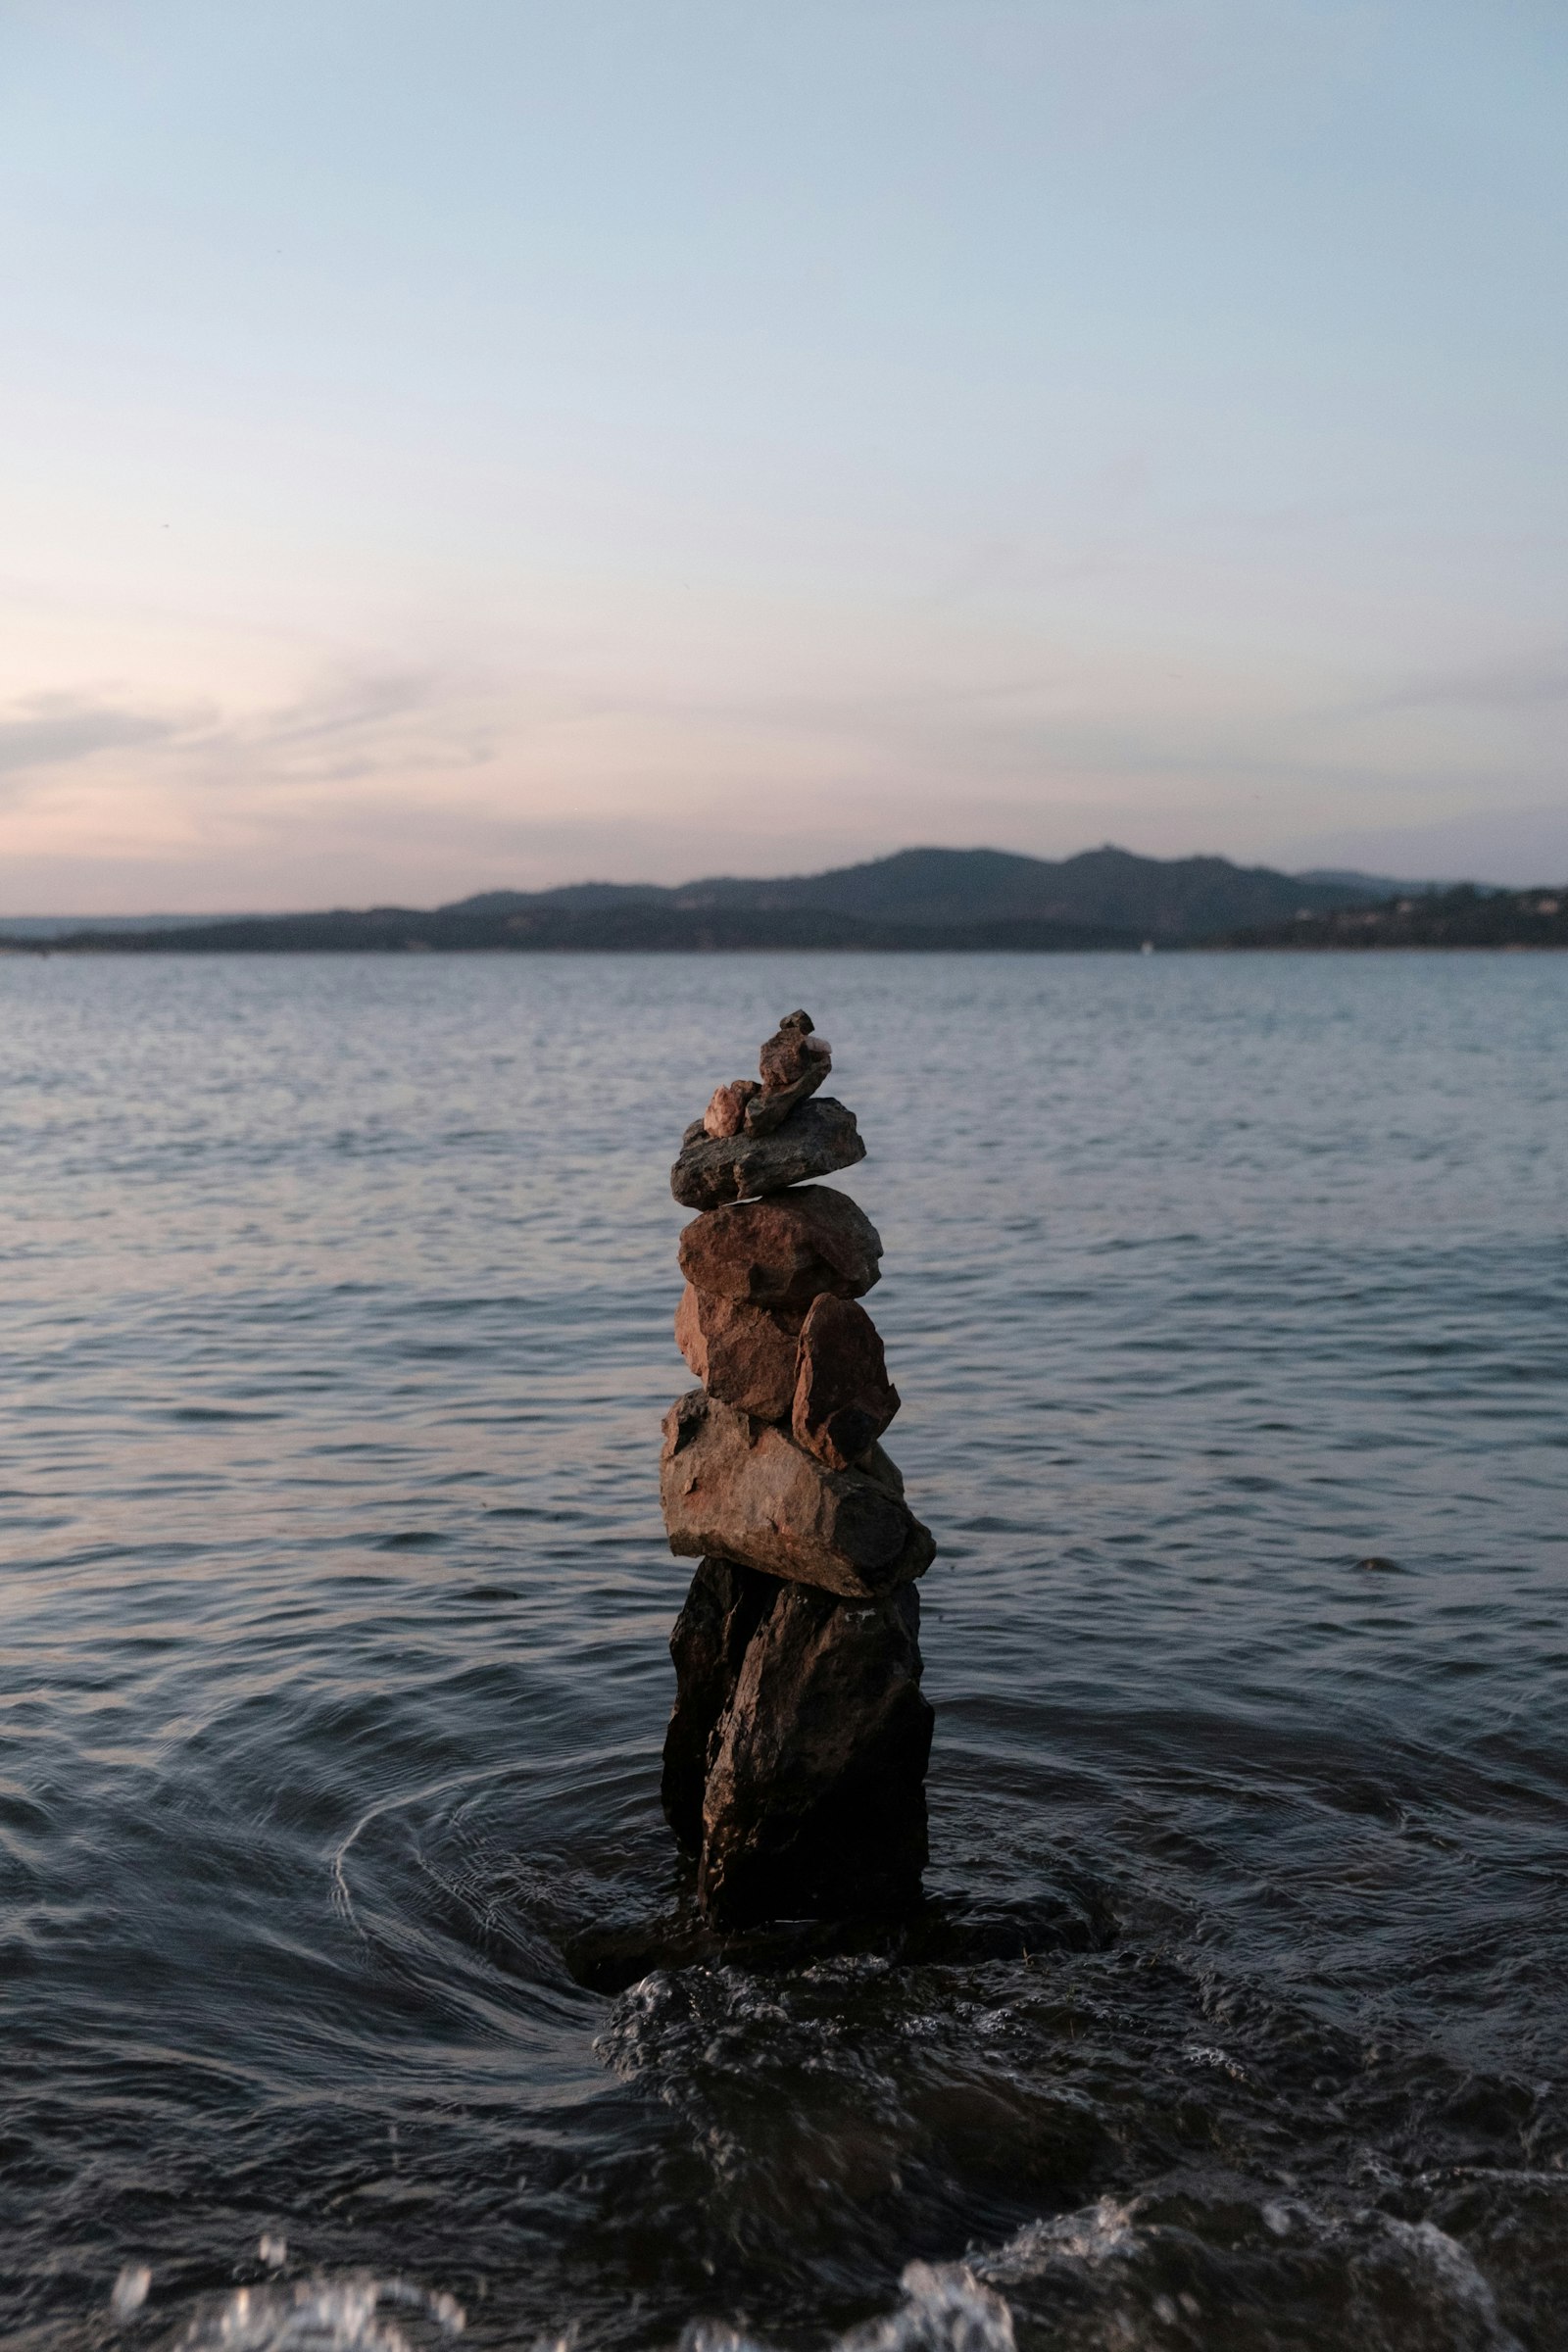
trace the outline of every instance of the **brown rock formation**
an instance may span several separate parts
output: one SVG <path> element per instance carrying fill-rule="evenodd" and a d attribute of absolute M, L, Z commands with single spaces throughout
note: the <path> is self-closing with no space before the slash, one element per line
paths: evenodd
<path fill-rule="evenodd" d="M 675 1314 L 675 1342 L 691 1370 L 711 1396 L 766 1421 L 785 1421 L 790 1417 L 798 1377 L 799 1337 L 803 1318 L 800 1311 L 752 1306 L 732 1298 L 699 1291 L 688 1282 Z"/>
<path fill-rule="evenodd" d="M 797 1444 L 834 1469 L 847 1470 L 879 1439 L 899 1409 L 900 1399 L 888 1377 L 882 1341 L 866 1311 L 852 1300 L 825 1293 L 812 1301 L 799 1336 L 797 1380 L 792 1398 L 791 1424 Z"/>
<path fill-rule="evenodd" d="M 728 1205 L 691 1222 L 679 1236 L 678 1256 L 682 1274 L 701 1292 L 745 1303 L 805 1310 L 822 1291 L 857 1298 L 873 1287 L 879 1278 L 880 1237 L 856 1202 L 829 1187 L 802 1187 L 759 1200 Z"/>
<path fill-rule="evenodd" d="M 808 1013 L 794 1012 L 762 1049 L 760 1079 L 717 1088 L 703 1119 L 688 1127 L 670 1183 L 677 1200 L 703 1211 L 680 1234 L 679 1260 L 687 1285 L 675 1316 L 676 1344 L 703 1384 L 665 1415 L 661 1495 L 671 1549 L 702 1561 L 670 1641 L 679 1688 L 664 1748 L 663 1804 L 677 1836 L 698 1860 L 698 1899 L 719 1930 L 801 1913 L 829 1916 L 903 1906 L 916 1899 L 927 1846 L 923 1786 L 932 1714 L 919 1692 L 918 1604 L 912 1585 L 934 1557 L 933 1538 L 905 1504 L 903 1479 L 877 1442 L 900 1406 L 873 1323 L 856 1300 L 878 1281 L 881 1245 L 873 1225 L 847 1196 L 805 1179 L 855 1163 L 864 1152 L 852 1112 L 816 1093 L 832 1061 Z"/>
<path fill-rule="evenodd" d="M 934 1541 L 902 1500 L 901 1483 L 863 1468 L 831 1472 L 782 1431 L 721 1403 L 698 1389 L 681 1397 L 665 1416 L 661 1493 L 669 1546 L 679 1556 L 715 1554 L 770 1574 L 815 1585 L 851 1599 L 872 1599 L 923 1574 L 934 1556 Z"/>

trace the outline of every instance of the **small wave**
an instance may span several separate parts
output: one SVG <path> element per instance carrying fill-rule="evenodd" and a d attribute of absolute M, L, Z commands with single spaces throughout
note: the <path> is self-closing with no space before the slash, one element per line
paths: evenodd
<path fill-rule="evenodd" d="M 1053 2263 L 1069 2263 L 1092 2267 L 1135 2253 L 1140 2243 L 1129 2208 L 1107 2197 L 1094 2205 L 1062 2217 L 1032 2222 L 995 2252 L 977 2259 L 977 2267 L 985 2277 L 1004 2282 L 1012 2278 L 1026 2277 Z"/>
<path fill-rule="evenodd" d="M 844 2333 L 836 2341 L 836 2352 L 1014 2352 L 1015 2340 L 1011 2312 L 1004 2299 L 984 2284 L 966 2265 L 913 2262 L 901 2275 L 901 2299 L 892 2311 Z M 711 2323 L 695 2323 L 682 2333 L 678 2352 L 770 2352 L 765 2341 Z"/>
<path fill-rule="evenodd" d="M 461 2334 L 466 2320 L 462 2307 L 449 2294 L 428 2292 L 405 2281 L 359 2277 L 333 2281 L 299 2281 L 290 2287 L 245 2286 L 199 2312 L 176 2341 L 176 2352 L 424 2352 Z"/>
<path fill-rule="evenodd" d="M 1088 2345 L 1138 2342 L 1138 2322 L 1202 2326 L 1228 2255 L 1238 2277 L 1286 2244 L 1301 2317 L 1320 2300 L 1369 2352 L 1523 2352 L 1501 2320 L 1492 2286 L 1464 2247 L 1430 2221 L 1411 2223 L 1370 2208 L 1348 2214 L 1323 2213 L 1301 2200 L 1278 2199 L 1215 2215 L 1203 2265 L 1191 2265 L 1192 2230 L 1202 2221 L 1202 2199 L 1151 2196 L 1122 2203 L 1108 2198 L 1068 2215 L 1031 2223 L 995 2251 L 970 2255 L 968 2269 L 982 2292 L 1005 2285 L 1037 2317 L 1066 2293 L 1077 2312 L 1098 2305 L 1099 2331 L 1081 2338 Z M 1271 2328 L 1257 2340 L 1275 2342 Z"/>
<path fill-rule="evenodd" d="M 911 2261 L 903 2272 L 895 2304 L 833 2337 L 828 2352 L 1016 2352 L 1018 2319 L 1026 2319 L 1031 2336 L 1072 2315 L 1071 2342 L 1086 2352 L 1121 2352 L 1138 2343 L 1168 2340 L 1196 2344 L 1217 2311 L 1215 2275 L 1187 2277 L 1186 2257 L 1193 2241 L 1171 2218 L 1148 2219 L 1145 2200 L 1105 2198 L 1071 2213 L 1030 2223 L 1000 2246 L 954 2262 Z M 1296 2200 L 1258 2205 L 1232 2250 L 1241 2257 L 1289 2240 L 1303 2321 L 1323 2295 L 1370 2352 L 1523 2352 L 1500 2319 L 1491 2285 L 1463 2247 L 1431 2222 L 1409 2223 L 1372 2210 L 1331 2216 Z M 348 2278 L 243 2287 L 196 2313 L 172 2352 L 437 2352 L 463 2332 L 466 2315 L 453 2296 L 361 2274 Z M 680 2332 L 675 2352 L 776 2352 L 769 2329 L 697 2318 Z M 577 2332 L 569 2326 L 535 2339 L 535 2352 L 566 2352 Z M 1256 2337 L 1244 2327 L 1239 2345 L 1277 2341 L 1262 2313 L 1263 2333 Z M 1233 2322 L 1246 2306 L 1227 2303 Z"/>

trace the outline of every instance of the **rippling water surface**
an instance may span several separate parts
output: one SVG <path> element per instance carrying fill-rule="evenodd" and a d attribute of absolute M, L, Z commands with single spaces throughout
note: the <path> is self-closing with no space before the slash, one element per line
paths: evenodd
<path fill-rule="evenodd" d="M 438 2343 L 617 2347 L 745 2338 L 786 2346 L 1334 2349 L 1568 2345 L 1568 1455 L 1564 1424 L 1568 960 L 1542 958 L 537 958 L 0 960 L 5 1570 L 0 1592 L 0 2337 L 11 2347 Z M 682 1125 L 793 1004 L 815 1013 L 871 1151 L 848 1178 L 889 1250 L 874 1306 L 906 1404 L 889 1444 L 943 1549 L 925 1586 L 935 1890 L 982 1925 L 961 1951 L 739 1957 L 590 1989 L 583 1942 L 670 1910 L 681 1885 L 656 1797 L 670 1624 L 690 1570 L 664 1552 L 655 1494 L 659 1413 L 688 1381 L 667 1333 L 678 1285 L 666 1169 Z"/>

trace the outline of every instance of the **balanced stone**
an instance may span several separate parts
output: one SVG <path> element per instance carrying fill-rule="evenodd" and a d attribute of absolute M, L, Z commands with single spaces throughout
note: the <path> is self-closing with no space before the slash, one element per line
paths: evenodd
<path fill-rule="evenodd" d="M 738 1080 L 716 1088 L 699 1126 L 708 1137 L 730 1138 L 741 1132 L 745 1124 L 746 1107 L 751 1099 L 761 1091 L 758 1081 Z"/>
<path fill-rule="evenodd" d="M 917 1897 L 928 1847 L 923 1785 L 934 1718 L 919 1690 L 918 1597 L 909 1586 L 876 1605 L 854 1607 L 802 1585 L 785 1585 L 746 1640 L 729 1700 L 709 1735 L 699 1897 L 715 1924 L 738 1927 L 767 1917 L 864 1913 L 904 1907 Z M 755 1586 L 729 1607 L 734 1634 L 755 1595 Z"/>
<path fill-rule="evenodd" d="M 831 1097 L 797 1102 L 782 1126 L 769 1135 L 710 1136 L 700 1121 L 688 1131 L 670 1178 L 672 1195 L 681 1205 L 700 1210 L 716 1208 L 724 1203 L 767 1195 L 858 1163 L 866 1152 L 853 1112 Z"/>
<path fill-rule="evenodd" d="M 815 1038 L 813 1020 L 803 1008 L 781 1017 L 774 1035 L 764 1042 L 760 1052 L 760 1070 L 764 1088 L 785 1087 L 795 1082 L 804 1071 L 808 1054 L 823 1049 L 824 1042 Z"/>
<path fill-rule="evenodd" d="M 665 1416 L 661 1499 L 670 1547 L 678 1556 L 717 1555 L 778 1577 L 816 1586 L 850 1599 L 875 1599 L 923 1574 L 934 1556 L 934 1539 L 903 1501 L 902 1479 L 877 1447 L 854 1470 L 831 1471 L 777 1428 L 754 1419 L 697 1390 L 680 1398 Z"/>
<path fill-rule="evenodd" d="M 830 1050 L 804 1009 L 785 1016 L 760 1053 L 760 1078 L 722 1085 L 685 1133 L 670 1184 L 676 1200 L 700 1212 L 679 1236 L 685 1288 L 675 1314 L 675 1341 L 702 1385 L 665 1416 L 661 1497 L 671 1550 L 700 1561 L 670 1640 L 678 1690 L 665 1742 L 662 1795 L 667 1819 L 697 1866 L 697 1895 L 710 1933 L 787 1917 L 901 1912 L 916 1901 L 928 1844 L 923 1788 L 933 1718 L 921 1693 L 916 1581 L 934 1558 L 934 1540 L 906 1504 L 903 1479 L 878 1441 L 900 1407 L 874 1325 L 858 1301 L 880 1278 L 881 1238 L 862 1210 L 843 1193 L 810 1181 L 865 1155 L 853 1113 L 818 1091 L 833 1066 Z"/>
<path fill-rule="evenodd" d="M 811 1034 L 810 1017 L 802 1011 L 785 1017 L 776 1035 L 765 1043 L 760 1054 L 761 1090 L 747 1101 L 744 1111 L 745 1129 L 751 1136 L 772 1133 L 784 1123 L 796 1106 L 818 1089 L 832 1069 L 831 1050 L 826 1041 Z"/>
<path fill-rule="evenodd" d="M 801 1310 L 749 1305 L 733 1298 L 697 1290 L 688 1282 L 675 1313 L 674 1340 L 692 1372 L 712 1396 L 767 1421 L 784 1421 L 790 1418 L 798 1380 L 799 1338 L 803 1319 Z"/>
<path fill-rule="evenodd" d="M 662 1797 L 664 1813 L 681 1844 L 695 1856 L 702 1846 L 704 1795 L 714 1736 L 732 1698 L 748 1643 L 781 1590 L 777 1581 L 724 1559 L 703 1559 L 668 1641 L 677 1679 L 677 1696 L 664 1740 Z"/>
<path fill-rule="evenodd" d="M 900 1397 L 888 1377 L 882 1341 L 866 1311 L 852 1300 L 825 1293 L 812 1301 L 800 1333 L 790 1424 L 798 1444 L 835 1470 L 849 1469 L 880 1438 L 900 1408 Z"/>
<path fill-rule="evenodd" d="M 755 1305 L 805 1309 L 824 1291 L 857 1298 L 873 1287 L 879 1278 L 881 1239 L 857 1202 L 830 1188 L 812 1186 L 762 1200 L 729 1204 L 692 1221 L 681 1233 L 677 1252 L 683 1276 L 703 1294 Z"/>

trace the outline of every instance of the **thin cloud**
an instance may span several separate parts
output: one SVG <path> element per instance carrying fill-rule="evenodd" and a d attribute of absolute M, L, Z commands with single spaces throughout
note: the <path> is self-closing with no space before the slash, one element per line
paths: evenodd
<path fill-rule="evenodd" d="M 1365 712 L 1418 709 L 1439 706 L 1466 706 L 1485 709 L 1511 709 L 1550 706 L 1568 699 L 1568 650 L 1557 649 L 1528 660 L 1431 676 L 1414 681 L 1356 708 Z"/>
<path fill-rule="evenodd" d="M 50 694 L 28 698 L 0 719 L 0 776 L 22 778 L 36 770 L 70 764 L 107 750 L 129 748 L 167 740 L 178 733 L 180 723 L 172 718 L 125 709 L 74 694 Z"/>
<path fill-rule="evenodd" d="M 436 681 L 425 673 L 404 672 L 333 680 L 303 700 L 266 717 L 247 733 L 252 744 L 280 748 L 381 725 L 426 710 L 436 698 Z"/>
<path fill-rule="evenodd" d="M 439 772 L 481 765 L 496 756 L 490 729 L 465 708 L 463 692 L 431 671 L 363 672 L 330 673 L 307 694 L 279 707 L 205 727 L 172 747 L 179 765 L 207 791 L 263 793 L 307 784 L 340 783 L 423 769 Z"/>

